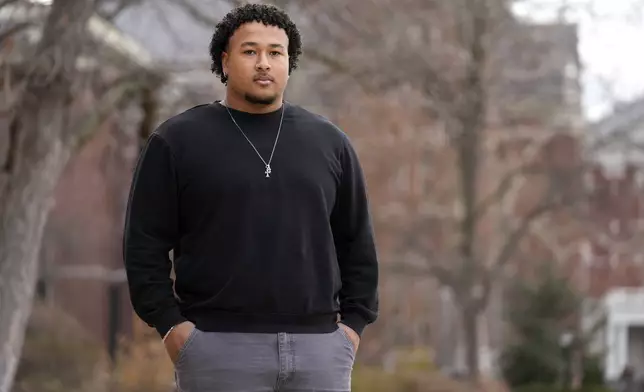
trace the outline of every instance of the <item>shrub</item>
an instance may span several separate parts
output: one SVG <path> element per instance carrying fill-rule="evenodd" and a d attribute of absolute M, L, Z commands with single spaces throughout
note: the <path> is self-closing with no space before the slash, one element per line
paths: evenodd
<path fill-rule="evenodd" d="M 122 342 L 117 361 L 114 367 L 100 342 L 90 336 L 75 319 L 65 314 L 61 309 L 39 303 L 35 305 L 27 327 L 22 357 L 18 369 L 13 392 L 100 392 L 107 391 L 130 392 L 173 392 L 173 367 L 159 338 L 144 336 L 132 342 Z"/>
<path fill-rule="evenodd" d="M 173 374 L 173 366 L 166 352 L 162 342 L 157 336 L 142 336 L 130 342 L 123 341 L 120 346 L 122 348 L 118 356 L 117 364 L 112 376 L 113 387 L 120 392 L 169 392 L 173 390 L 174 381 Z"/>
<path fill-rule="evenodd" d="M 600 385 L 586 385 L 574 391 L 567 389 L 563 389 L 559 387 L 552 385 L 536 383 L 534 384 L 527 384 L 513 389 L 513 391 L 520 392 L 613 392 L 610 388 Z"/>
<path fill-rule="evenodd" d="M 556 385 L 571 377 L 570 364 L 573 353 L 585 353 L 595 331 L 582 331 L 577 327 L 579 318 L 582 313 L 582 298 L 574 291 L 567 278 L 558 276 L 553 269 L 546 267 L 537 278 L 529 281 L 515 281 L 508 296 L 507 319 L 513 331 L 513 340 L 504 350 L 501 356 L 501 365 L 504 378 L 514 391 L 535 388 L 547 388 L 543 385 Z M 584 385 L 598 385 L 602 383 L 601 369 L 595 358 L 584 358 Z M 561 338 L 565 333 L 571 337 L 569 342 L 562 346 Z"/>
<path fill-rule="evenodd" d="M 589 386 L 604 385 L 604 378 L 601 361 L 601 357 L 596 356 L 585 358 L 584 363 L 584 373 L 583 382 L 584 386 Z"/>
<path fill-rule="evenodd" d="M 352 392 L 390 392 L 394 391 L 399 392 L 466 392 L 470 390 L 465 384 L 451 379 L 434 370 L 430 370 L 420 371 L 413 368 L 400 370 L 393 373 L 388 373 L 379 368 L 374 367 L 356 366 L 353 373 L 352 388 Z"/>
<path fill-rule="evenodd" d="M 21 360 L 18 366 L 13 392 L 64 392 L 100 391 L 102 385 L 106 383 L 108 360 L 101 347 L 80 325 L 75 319 L 65 314 L 62 310 L 52 306 L 36 303 L 32 311 L 27 327 Z"/>
<path fill-rule="evenodd" d="M 514 386 L 528 385 L 537 382 L 545 384 L 552 384 L 556 382 L 560 373 L 561 359 L 552 354 L 557 352 L 557 346 L 553 347 L 548 347 L 547 343 L 536 341 L 534 342 L 527 342 L 510 346 L 505 349 L 502 355 L 501 362 L 505 379 L 509 385 Z"/>

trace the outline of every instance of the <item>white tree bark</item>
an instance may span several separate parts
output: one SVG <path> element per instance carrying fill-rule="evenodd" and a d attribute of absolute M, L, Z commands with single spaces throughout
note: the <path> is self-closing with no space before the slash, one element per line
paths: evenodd
<path fill-rule="evenodd" d="M 16 187 L 5 195 L 6 204 L 1 216 L 0 237 L 0 392 L 9 392 L 16 372 L 24 339 L 24 330 L 30 314 L 34 289 L 38 272 L 38 256 L 44 228 L 50 207 L 54 187 L 70 155 L 70 149 L 56 142 L 50 149 L 42 160 L 34 165 Z"/>
<path fill-rule="evenodd" d="M 32 72 L 27 76 L 25 89 L 14 107 L 12 119 L 6 131 L 10 135 L 7 155 L 0 164 L 1 187 L 0 192 L 0 392 L 9 392 L 12 388 L 23 345 L 26 324 L 30 313 L 38 270 L 38 256 L 46 220 L 50 209 L 55 187 L 75 145 L 76 139 L 70 119 L 70 105 L 73 100 L 73 90 L 76 74 L 76 59 L 81 51 L 88 20 L 94 10 L 94 0 L 54 0 L 43 28 L 41 40 L 29 65 Z"/>

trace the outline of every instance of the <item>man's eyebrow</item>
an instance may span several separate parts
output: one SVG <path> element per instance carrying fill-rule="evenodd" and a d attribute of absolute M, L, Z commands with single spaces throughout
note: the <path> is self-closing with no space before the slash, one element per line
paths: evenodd
<path fill-rule="evenodd" d="M 260 45 L 257 42 L 249 41 L 248 41 L 242 43 L 241 46 L 250 46 L 255 47 Z M 278 48 L 285 49 L 284 45 L 276 43 L 268 45 L 273 48 Z"/>

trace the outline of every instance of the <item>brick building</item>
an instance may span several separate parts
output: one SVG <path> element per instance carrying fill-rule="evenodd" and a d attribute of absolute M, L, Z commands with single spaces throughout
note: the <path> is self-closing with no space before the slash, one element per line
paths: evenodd
<path fill-rule="evenodd" d="M 605 326 L 597 341 L 598 349 L 605 351 L 604 374 L 607 380 L 612 381 L 617 379 L 626 365 L 633 365 L 638 378 L 644 377 L 644 283 L 644 253 L 641 240 L 644 232 L 644 152 L 641 147 L 644 136 L 644 96 L 629 102 L 617 105 L 614 111 L 593 125 L 591 136 L 595 144 L 605 141 L 602 148 L 592 153 L 593 170 L 586 175 L 586 185 L 589 191 L 588 210 L 590 218 L 590 231 L 581 248 L 581 255 L 578 267 L 581 286 L 600 306 L 596 309 L 606 318 Z"/>
<path fill-rule="evenodd" d="M 644 151 L 641 144 L 644 139 L 644 98 L 640 98 L 624 104 L 617 105 L 615 111 L 594 124 L 591 130 L 596 144 L 607 139 L 606 145 L 593 154 L 594 169 L 587 175 L 586 184 L 590 191 L 589 210 L 596 233 L 585 245 L 585 258 L 589 271 L 588 289 L 592 296 L 600 297 L 613 287 L 634 287 L 641 286 L 643 282 L 644 253 L 638 241 L 644 232 Z"/>

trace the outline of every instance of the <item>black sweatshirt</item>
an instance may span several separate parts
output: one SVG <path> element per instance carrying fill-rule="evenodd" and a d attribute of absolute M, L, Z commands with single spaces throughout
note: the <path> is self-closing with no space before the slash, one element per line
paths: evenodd
<path fill-rule="evenodd" d="M 166 121 L 152 134 L 140 156 L 133 178 L 125 222 L 124 257 L 132 305 L 139 317 L 163 335 L 174 325 L 189 319 L 204 331 L 234 332 L 295 333 L 325 333 L 335 331 L 338 318 L 360 335 L 366 325 L 375 321 L 378 310 L 378 264 L 363 174 L 355 152 L 346 135 L 329 121 L 298 106 L 286 102 L 282 128 L 271 164 L 271 175 L 266 177 L 264 163 L 231 119 L 225 107 L 218 103 L 196 106 Z M 280 121 L 281 109 L 268 114 L 252 114 L 230 109 L 233 117 L 264 159 L 268 162 Z M 171 256 L 174 261 L 175 283 L 171 278 Z"/>

